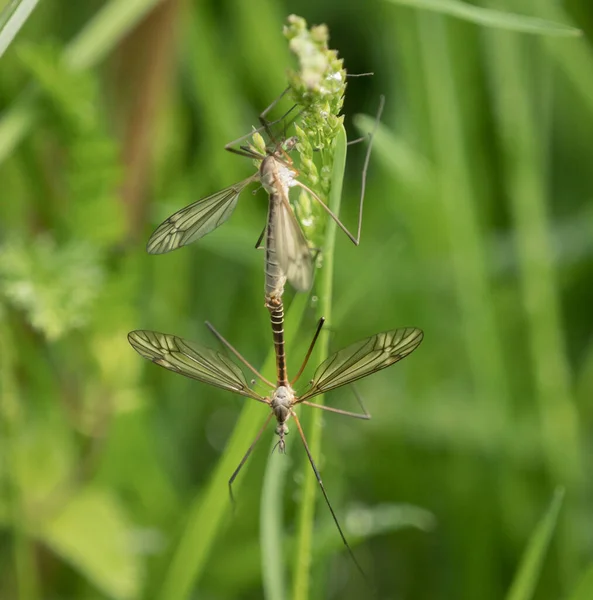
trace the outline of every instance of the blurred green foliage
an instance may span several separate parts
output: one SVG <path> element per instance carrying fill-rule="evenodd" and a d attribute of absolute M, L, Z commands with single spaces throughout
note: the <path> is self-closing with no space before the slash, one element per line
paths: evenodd
<path fill-rule="evenodd" d="M 260 512 L 281 497 L 283 514 L 274 516 L 285 563 L 274 566 L 289 580 L 296 571 L 297 517 L 309 466 L 295 435 L 288 440 L 288 455 L 268 458 L 274 431 L 267 431 L 239 479 L 237 510 L 229 511 L 226 484 L 233 468 L 224 458 L 250 445 L 249 429 L 265 419 L 265 408 L 145 364 L 127 344 L 126 332 L 139 327 L 169 332 L 214 346 L 202 322 L 208 319 L 259 369 L 272 347 L 268 315 L 263 306 L 262 256 L 252 249 L 267 213 L 264 194 L 244 195 L 230 221 L 195 245 L 164 256 L 147 256 L 143 246 L 154 227 L 178 208 L 253 173 L 253 164 L 223 151 L 223 146 L 257 124 L 257 116 L 286 85 L 287 70 L 298 68 L 281 31 L 291 11 L 327 27 L 348 73 L 375 72 L 374 77 L 349 79 L 344 107 L 349 138 L 370 130 L 381 92 L 388 97 L 369 172 L 361 245 L 357 248 L 337 232 L 330 346 L 335 349 L 379 331 L 411 324 L 426 331 L 421 349 L 395 367 L 360 382 L 359 390 L 374 418 L 367 424 L 325 414 L 319 463 L 326 487 L 356 553 L 381 598 L 481 600 L 593 596 L 591 571 L 593 512 L 588 472 L 593 414 L 593 212 L 591 208 L 593 95 L 593 6 L 584 0 L 537 0 L 475 2 L 477 13 L 461 2 L 407 2 L 278 1 L 222 2 L 122 0 L 39 3 L 0 60 L 0 525 L 0 598 L 34 600 L 45 598 L 277 598 L 281 587 L 261 559 Z M 356 574 L 318 492 L 309 598 L 366 598 L 370 590 Z M 315 327 L 316 299 L 296 296 L 289 309 L 289 366 L 294 373 Z M 341 216 L 352 230 L 356 221 L 364 146 L 349 150 Z M 354 409 L 355 398 L 348 389 L 327 396 L 330 405 Z M 262 491 L 266 468 L 283 478 L 279 489 Z M 503 13 L 511 10 L 538 21 L 518 20 Z M 563 507 L 555 488 L 565 488 Z M 301 411 L 306 432 L 310 415 Z"/>

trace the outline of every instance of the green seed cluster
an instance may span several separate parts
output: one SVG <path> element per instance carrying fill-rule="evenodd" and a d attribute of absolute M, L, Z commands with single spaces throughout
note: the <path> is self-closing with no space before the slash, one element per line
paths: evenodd
<path fill-rule="evenodd" d="M 329 192 L 334 153 L 335 137 L 343 122 L 342 110 L 346 85 L 346 72 L 336 51 L 328 48 L 329 33 L 326 25 L 320 25 L 309 28 L 303 18 L 291 14 L 284 29 L 284 35 L 289 41 L 289 47 L 298 59 L 299 70 L 288 70 L 287 76 L 292 98 L 302 112 L 299 124 L 294 124 L 298 143 L 300 180 L 310 187 L 326 202 Z M 308 239 L 316 246 L 320 246 L 324 238 L 326 214 L 317 202 L 313 201 L 303 190 L 295 201 L 295 212 Z"/>

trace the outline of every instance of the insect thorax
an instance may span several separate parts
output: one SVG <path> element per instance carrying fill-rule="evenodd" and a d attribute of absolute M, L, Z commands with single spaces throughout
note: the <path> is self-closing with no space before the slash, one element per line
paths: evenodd
<path fill-rule="evenodd" d="M 287 421 L 290 416 L 291 407 L 294 400 L 294 392 L 289 386 L 278 386 L 272 395 L 270 406 L 279 424 L 280 425 Z"/>
<path fill-rule="evenodd" d="M 262 161 L 260 167 L 260 181 L 262 186 L 268 194 L 278 194 L 283 190 L 287 192 L 287 188 L 291 187 L 295 185 L 294 179 L 296 172 L 291 168 L 272 155 L 268 155 Z"/>

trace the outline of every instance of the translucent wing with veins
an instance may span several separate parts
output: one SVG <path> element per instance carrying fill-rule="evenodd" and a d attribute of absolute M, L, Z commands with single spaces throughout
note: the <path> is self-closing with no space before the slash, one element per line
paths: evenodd
<path fill-rule="evenodd" d="M 387 367 L 402 359 L 418 347 L 423 338 L 422 330 L 415 328 L 403 328 L 380 333 L 355 343 L 335 353 L 325 360 L 317 369 L 309 387 L 302 396 L 298 398 L 297 403 L 307 400 L 317 395 L 350 383 Z"/>
<path fill-rule="evenodd" d="M 142 356 L 158 365 L 170 370 L 207 384 L 267 403 L 263 398 L 249 387 L 244 374 L 238 366 L 222 354 L 212 349 L 195 344 L 173 335 L 144 330 L 137 330 L 128 333 L 128 339 L 133 348 Z"/>
<path fill-rule="evenodd" d="M 277 198 L 279 202 L 277 209 L 274 213 L 274 218 L 271 225 L 276 236 L 276 253 L 280 267 L 293 287 L 299 291 L 306 291 L 311 288 L 313 277 L 313 262 L 307 241 L 286 196 L 282 194 L 278 194 Z"/>
<path fill-rule="evenodd" d="M 175 213 L 163 222 L 153 233 L 147 242 L 147 252 L 151 254 L 161 254 L 169 252 L 186 245 L 202 237 L 216 228 L 226 221 L 235 209 L 238 198 L 246 186 L 253 182 L 258 180 L 258 173 L 240 182 L 199 200 Z"/>

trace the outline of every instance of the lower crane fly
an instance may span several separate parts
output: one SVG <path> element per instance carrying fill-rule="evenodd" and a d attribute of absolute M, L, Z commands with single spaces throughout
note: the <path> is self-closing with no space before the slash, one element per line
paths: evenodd
<path fill-rule="evenodd" d="M 232 499 L 232 485 L 273 416 L 276 420 L 275 432 L 279 438 L 278 444 L 279 451 L 284 452 L 286 444 L 285 437 L 288 433 L 287 423 L 292 416 L 295 423 L 313 471 L 343 542 L 359 570 L 364 574 L 348 543 L 334 511 L 311 453 L 295 408 L 302 404 L 334 413 L 357 418 L 368 419 L 370 415 L 351 412 L 310 402 L 316 396 L 348 384 L 398 362 L 416 349 L 423 339 L 423 332 L 416 328 L 402 328 L 379 333 L 350 345 L 333 354 L 320 364 L 304 392 L 298 396 L 292 387 L 301 375 L 308 361 L 324 322 L 322 317 L 296 377 L 292 381 L 288 380 L 285 367 L 278 372 L 276 386 L 264 377 L 210 324 L 206 324 L 213 334 L 258 378 L 270 388 L 270 395 L 263 396 L 250 387 L 242 370 L 228 357 L 213 349 L 190 342 L 173 335 L 144 330 L 131 331 L 128 335 L 128 339 L 133 348 L 142 356 L 160 366 L 201 382 L 248 397 L 269 406 L 270 413 L 229 480 L 229 491 Z"/>

